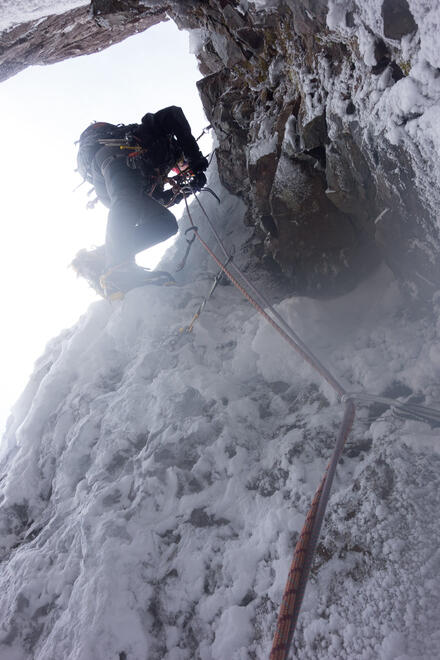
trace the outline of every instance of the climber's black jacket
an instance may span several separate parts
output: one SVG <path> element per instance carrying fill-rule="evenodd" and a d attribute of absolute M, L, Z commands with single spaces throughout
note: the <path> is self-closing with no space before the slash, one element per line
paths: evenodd
<path fill-rule="evenodd" d="M 204 171 L 207 166 L 206 160 L 201 153 L 196 141 L 192 135 L 190 126 L 181 108 L 176 106 L 171 106 L 154 113 L 148 113 L 142 118 L 141 123 L 118 127 L 125 134 L 131 133 L 137 142 L 147 150 L 139 160 L 137 166 L 144 179 L 144 185 L 146 189 L 150 184 L 149 177 L 157 174 L 166 175 L 176 163 L 184 158 L 194 172 Z M 95 188 L 99 200 L 110 208 L 110 200 L 101 169 L 94 157 L 90 165 L 91 181 Z M 162 203 L 166 203 L 171 196 L 170 192 L 163 192 L 163 186 L 158 184 L 152 196 Z M 116 157 L 127 158 L 125 153 L 116 148 L 112 153 Z M 95 145 L 95 157 L 100 145 Z"/>
<path fill-rule="evenodd" d="M 91 182 L 95 188 L 98 199 L 109 208 L 106 243 L 107 266 L 112 267 L 123 262 L 132 261 L 137 253 L 165 240 L 177 232 L 177 223 L 173 215 L 163 204 L 169 201 L 173 193 L 163 190 L 163 185 L 157 179 L 158 175 L 166 175 L 178 161 L 184 158 L 194 173 L 204 172 L 208 164 L 200 151 L 181 108 L 172 106 L 154 113 L 145 114 L 140 124 L 116 127 L 109 124 L 94 124 L 84 131 L 80 138 L 80 147 L 78 157 L 78 169 L 85 179 Z M 140 157 L 129 158 L 126 151 L 117 146 L 102 146 L 98 139 L 119 137 L 123 138 L 130 133 L 135 144 L 140 144 L 144 149 Z"/>

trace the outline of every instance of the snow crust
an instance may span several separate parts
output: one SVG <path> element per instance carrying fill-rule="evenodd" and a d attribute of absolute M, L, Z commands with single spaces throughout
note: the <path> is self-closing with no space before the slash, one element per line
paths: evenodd
<path fill-rule="evenodd" d="M 181 332 L 210 288 L 215 269 L 197 246 L 177 287 L 134 289 L 121 304 L 95 303 L 74 328 L 49 343 L 9 425 L 2 462 L 0 533 L 3 568 L 0 577 L 0 657 L 5 660 L 82 660 L 237 659 L 267 658 L 294 544 L 332 448 L 343 410 L 333 394 L 231 286 L 218 287 L 191 334 Z M 327 521 L 306 595 L 295 645 L 298 658 L 434 660 L 439 655 L 439 491 L 440 457 L 438 431 L 425 424 L 397 418 L 377 407 L 359 410 L 353 434 L 338 470 Z M 332 369 L 356 390 L 411 394 L 430 404 L 440 401 L 440 324 L 437 305 L 435 320 L 416 320 L 406 315 L 395 283 L 384 268 L 350 295 L 328 302 L 289 298 L 278 308 Z M 243 206 L 223 190 L 221 207 L 212 198 L 202 198 L 229 246 L 245 246 L 250 232 L 242 225 Z M 176 264 L 186 247 L 183 235 L 166 260 Z M 205 236 L 210 236 L 202 216 L 192 204 L 195 221 Z"/>
<path fill-rule="evenodd" d="M 365 142 L 378 145 L 382 136 L 393 145 L 401 145 L 409 155 L 416 172 L 418 186 L 425 198 L 425 203 L 435 218 L 440 200 L 440 168 L 438 156 L 440 149 L 440 79 L 438 73 L 440 62 L 440 52 L 438 46 L 438 28 L 440 24 L 440 5 L 422 0 L 408 0 L 408 6 L 418 26 L 417 31 L 396 42 L 384 36 L 381 14 L 382 0 L 346 3 L 339 0 L 329 0 L 329 10 L 327 16 L 327 26 L 348 43 L 356 43 L 363 61 L 357 62 L 354 75 L 348 61 L 339 76 L 331 76 L 327 61 L 320 64 L 324 87 L 328 93 L 327 110 L 339 116 L 344 124 L 356 121 L 362 126 Z M 405 76 L 395 83 L 388 68 L 375 77 L 370 74 L 370 68 L 376 64 L 374 51 L 377 34 L 392 48 L 398 43 L 401 50 L 401 57 L 397 63 L 404 71 Z M 348 116 L 344 111 L 348 95 L 356 108 L 356 113 Z M 346 13 L 354 9 L 354 26 L 346 26 Z"/>
<path fill-rule="evenodd" d="M 78 7 L 90 4 L 84 0 L 1 0 L 0 30 L 9 29 L 15 25 L 28 21 L 44 18 L 50 15 L 61 14 Z"/>
<path fill-rule="evenodd" d="M 230 286 L 218 287 L 191 333 L 183 331 L 210 287 L 217 269 L 197 244 L 176 287 L 133 290 L 121 304 L 95 303 L 74 327 L 49 344 L 14 411 L 2 447 L 0 474 L 0 612 L 0 657 L 4 660 L 191 660 L 267 659 L 292 552 L 313 494 L 330 456 L 343 411 L 334 394 Z M 434 660 L 440 656 L 440 523 L 440 431 L 423 423 L 395 417 L 378 405 L 360 408 L 337 477 L 294 642 L 297 659 Z M 408 311 L 390 274 L 384 267 L 350 294 L 328 302 L 291 298 L 282 301 L 277 308 L 349 388 L 440 406 L 440 296 L 435 297 L 432 313 L 420 318 Z M 435 42 L 439 9 L 419 0 L 408 0 L 420 31 L 403 44 L 410 66 L 409 75 L 391 85 L 385 74 L 373 80 L 359 72 L 355 87 L 348 67 L 335 79 L 321 62 L 327 108 L 349 123 L 343 96 L 349 87 L 366 137 L 383 135 L 409 152 L 432 207 L 438 198 L 440 130 L 439 115 L 438 49 Z M 209 184 L 221 194 L 222 204 L 203 196 L 210 214 L 239 264 L 249 247 L 250 231 L 243 226 L 244 206 L 222 189 L 213 171 Z M 355 5 L 363 21 L 347 29 L 342 2 L 329 2 L 328 26 L 348 39 L 356 36 L 365 66 L 372 66 L 374 54 L 369 29 L 381 32 L 379 1 Z M 310 79 L 303 78 L 310 118 L 319 112 L 323 102 Z M 160 267 L 173 269 L 186 249 L 183 233 Z M 273 150 L 268 127 L 262 124 L 254 159 Z M 204 236 L 209 235 L 204 218 L 193 203 L 194 219 Z M 204 35 L 193 32 L 193 49 L 197 50 Z M 258 1 L 260 10 L 275 5 Z"/>

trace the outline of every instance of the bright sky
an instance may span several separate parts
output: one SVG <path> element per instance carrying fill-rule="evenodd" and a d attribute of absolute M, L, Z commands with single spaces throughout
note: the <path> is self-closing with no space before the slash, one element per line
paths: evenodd
<path fill-rule="evenodd" d="M 144 113 L 172 105 L 182 106 L 196 138 L 207 124 L 195 85 L 200 76 L 194 56 L 189 54 L 188 34 L 178 31 L 173 22 L 166 22 L 95 55 L 77 58 L 46 67 L 32 67 L 0 85 L 1 131 L 2 157 L 0 161 L 2 220 L 0 227 L 0 269 L 2 297 L 2 322 L 0 326 L 0 431 L 11 407 L 25 386 L 35 360 L 42 352 L 48 340 L 75 322 L 95 297 L 92 291 L 67 267 L 79 248 L 102 244 L 105 236 L 106 210 L 98 204 L 93 211 L 86 211 L 88 183 L 73 193 L 81 178 L 74 171 L 76 164 L 76 148 L 74 144 L 82 130 L 94 120 L 121 123 L 139 122 Z M 158 255 L 149 261 L 142 259 L 141 264 L 153 267 Z M 210 150 L 209 141 L 198 143 L 205 152 Z"/>

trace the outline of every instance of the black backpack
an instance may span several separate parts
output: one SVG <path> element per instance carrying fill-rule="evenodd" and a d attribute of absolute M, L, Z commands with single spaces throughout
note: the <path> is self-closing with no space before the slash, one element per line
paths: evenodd
<path fill-rule="evenodd" d="M 119 126 L 103 122 L 97 122 L 92 124 L 84 130 L 79 139 L 79 148 L 77 158 L 77 170 L 84 180 L 93 183 L 91 173 L 91 167 L 94 156 L 101 146 L 100 140 L 114 139 L 123 141 L 130 127 L 122 125 Z"/>
<path fill-rule="evenodd" d="M 131 167 L 139 169 L 147 178 L 153 172 L 165 174 L 183 157 L 183 153 L 176 140 L 173 136 L 167 134 L 156 125 L 155 115 L 149 113 L 142 118 L 142 124 L 116 125 L 103 122 L 94 123 L 84 130 L 79 139 L 79 148 L 77 158 L 77 170 L 84 180 L 93 185 L 92 170 L 92 162 L 97 152 L 102 145 L 133 145 L 143 149 L 141 157 L 126 163 Z M 127 160 L 134 154 L 127 154 Z"/>

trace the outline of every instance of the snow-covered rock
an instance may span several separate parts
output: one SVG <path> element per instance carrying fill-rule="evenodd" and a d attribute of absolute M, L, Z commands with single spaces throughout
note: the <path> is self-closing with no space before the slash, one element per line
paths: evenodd
<path fill-rule="evenodd" d="M 291 555 L 313 493 L 333 447 L 342 409 L 331 390 L 278 336 L 232 286 L 218 287 L 191 333 L 183 331 L 208 291 L 217 268 L 197 245 L 177 287 L 135 289 L 120 303 L 96 302 L 74 328 L 50 343 L 10 420 L 1 465 L 0 658 L 7 660 L 116 660 L 267 659 Z M 423 423 L 396 418 L 379 407 L 361 408 L 341 463 L 294 643 L 297 658 L 434 659 L 439 656 L 439 454 L 438 431 Z M 352 389 L 413 398 L 431 404 L 440 400 L 440 326 L 437 318 L 413 320 L 405 311 L 397 284 L 385 267 L 350 294 L 329 302 L 287 297 L 277 308 L 309 344 Z M 214 223 L 225 237 L 228 249 L 246 244 L 252 231 L 242 226 L 243 205 L 224 190 L 220 207 L 212 198 L 202 198 Z M 216 246 L 201 213 L 193 203 L 194 220 L 211 245 Z M 186 246 L 183 236 L 166 260 L 169 266 L 178 262 Z"/>
<path fill-rule="evenodd" d="M 0 471 L 0 660 L 191 660 L 267 659 L 292 552 L 313 494 L 332 451 L 343 408 L 335 395 L 231 286 L 218 287 L 191 333 L 185 331 L 218 270 L 198 243 L 176 287 L 138 289 L 129 293 L 121 304 L 95 303 L 75 327 L 50 342 L 10 419 L 2 448 Z M 105 43 L 129 19 L 130 29 L 164 18 L 166 8 L 181 27 L 193 30 L 192 46 L 205 77 L 199 85 L 205 108 L 217 134 L 221 186 L 213 170 L 210 183 L 221 195 L 221 205 L 206 194 L 201 198 L 233 256 L 347 388 L 440 406 L 440 365 L 438 199 L 438 9 L 421 0 L 326 2 L 320 0 L 181 3 L 176 0 L 121 3 L 101 1 L 86 16 L 84 7 L 8 29 L 1 59 L 2 76 L 11 75 L 28 63 L 66 57 L 89 49 L 96 29 Z M 435 660 L 440 656 L 439 619 L 439 432 L 424 422 L 394 417 L 380 406 L 360 407 L 337 476 L 294 641 L 296 657 L 377 660 Z M 173 270 L 187 248 L 183 233 L 161 267 Z M 215 247 L 215 240 L 196 204 L 191 210 L 203 236 Z M 346 293 L 330 300 L 298 298 L 291 291 L 321 295 Z M 405 290 L 426 306 L 408 305 Z"/>

